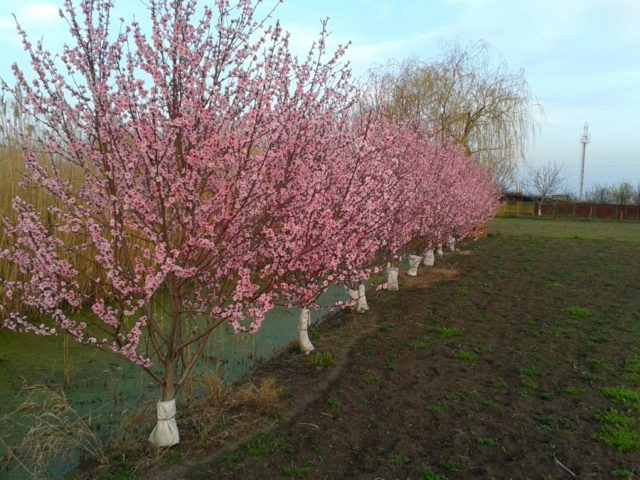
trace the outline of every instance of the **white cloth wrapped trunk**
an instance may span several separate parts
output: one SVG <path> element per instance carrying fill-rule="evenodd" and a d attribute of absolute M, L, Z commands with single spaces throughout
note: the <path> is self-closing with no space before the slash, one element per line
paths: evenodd
<path fill-rule="evenodd" d="M 455 251 L 455 247 L 456 241 L 454 237 L 452 236 L 450 236 L 447 242 L 447 245 L 450 251 Z"/>
<path fill-rule="evenodd" d="M 435 257 L 433 249 L 429 249 L 425 250 L 424 255 L 423 265 L 428 266 L 433 266 L 435 261 Z"/>
<path fill-rule="evenodd" d="M 418 270 L 418 268 L 422 259 L 422 256 L 416 255 L 410 255 L 408 256 L 409 264 L 409 270 L 407 271 L 407 275 L 412 276 L 417 276 Z"/>
<path fill-rule="evenodd" d="M 308 334 L 308 329 L 311 323 L 310 310 L 306 308 L 302 308 L 300 312 L 299 322 L 298 329 L 298 337 L 300 349 L 305 355 L 307 355 L 312 352 L 315 348 L 310 341 Z"/>
<path fill-rule="evenodd" d="M 366 289 L 364 284 L 360 284 L 357 290 L 351 289 L 345 286 L 345 289 L 352 300 L 357 300 L 356 312 L 361 313 L 368 311 L 369 309 L 366 298 Z"/>
<path fill-rule="evenodd" d="M 439 246 L 438 244 L 437 252 L 436 252 L 438 256 L 443 256 L 443 251 L 441 243 Z"/>
<path fill-rule="evenodd" d="M 156 447 L 169 447 L 179 443 L 179 433 L 175 417 L 176 413 L 176 404 L 175 399 L 168 401 L 159 401 L 157 404 L 157 423 L 149 437 L 149 441 Z"/>
<path fill-rule="evenodd" d="M 395 290 L 393 291 L 399 290 L 398 278 L 399 270 L 397 267 L 393 267 L 389 266 L 387 270 L 387 286 L 388 290 Z"/>

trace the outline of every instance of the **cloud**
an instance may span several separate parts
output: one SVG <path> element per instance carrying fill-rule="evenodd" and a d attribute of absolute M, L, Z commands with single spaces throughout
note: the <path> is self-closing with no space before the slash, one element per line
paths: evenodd
<path fill-rule="evenodd" d="M 492 0 L 444 0 L 445 5 L 458 7 L 459 6 L 466 8 L 476 9 L 485 8 L 492 4 Z"/>
<path fill-rule="evenodd" d="M 47 3 L 28 3 L 20 6 L 13 11 L 6 9 L 4 10 L 15 14 L 21 25 L 26 26 L 40 26 L 58 20 L 58 8 L 56 5 Z M 10 13 L 5 15 L 0 15 L 0 31 L 15 31 L 15 20 Z"/>
<path fill-rule="evenodd" d="M 424 53 L 426 46 L 435 47 L 440 39 L 452 36 L 456 32 L 448 26 L 442 28 L 430 29 L 426 32 L 415 35 L 374 42 L 368 41 L 361 37 L 352 35 L 348 37 L 338 34 L 331 34 L 328 39 L 327 46 L 328 53 L 332 52 L 340 45 L 351 43 L 345 55 L 345 60 L 349 61 L 356 74 L 363 73 L 373 66 L 385 64 L 390 60 L 400 60 L 417 53 Z M 301 24 L 294 24 L 288 23 L 285 28 L 291 35 L 291 51 L 301 59 L 304 58 L 313 42 L 319 38 L 319 28 Z"/>
<path fill-rule="evenodd" d="M 46 22 L 58 19 L 58 8 L 55 4 L 41 3 L 31 3 L 25 5 L 20 8 L 18 17 L 21 21 L 31 23 L 39 23 Z"/>
<path fill-rule="evenodd" d="M 442 27 L 444 28 L 432 29 L 428 32 L 412 36 L 391 40 L 383 41 L 375 43 L 363 44 L 355 40 L 347 55 L 348 58 L 355 63 L 360 63 L 368 65 L 377 64 L 384 64 L 389 60 L 406 58 L 420 50 L 424 50 L 424 45 L 429 44 L 433 45 L 443 38 L 450 36 L 452 30 L 448 27 Z"/>

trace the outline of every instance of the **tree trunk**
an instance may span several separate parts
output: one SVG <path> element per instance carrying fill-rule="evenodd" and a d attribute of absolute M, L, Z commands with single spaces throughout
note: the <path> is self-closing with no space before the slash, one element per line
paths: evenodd
<path fill-rule="evenodd" d="M 149 440 L 155 447 L 169 447 L 179 443 L 179 433 L 175 417 L 176 413 L 176 406 L 175 402 L 178 384 L 177 367 L 180 354 L 179 347 L 182 341 L 183 294 L 174 275 L 170 273 L 167 277 L 167 284 L 171 305 L 171 326 L 166 355 L 163 362 L 164 370 L 164 377 L 160 387 L 160 400 L 157 404 L 157 424 L 149 436 Z"/>
<path fill-rule="evenodd" d="M 450 235 L 447 241 L 447 245 L 450 251 L 453 252 L 455 251 L 455 244 L 456 242 L 455 237 L 451 236 Z"/>
<path fill-rule="evenodd" d="M 360 284 L 358 288 L 358 307 L 359 311 L 364 312 L 369 310 L 369 308 L 366 297 L 366 288 L 365 284 Z"/>
<path fill-rule="evenodd" d="M 179 443 L 179 433 L 175 417 L 176 413 L 176 405 L 175 401 L 176 391 L 176 375 L 177 359 L 174 355 L 173 359 L 168 357 L 164 364 L 165 369 L 163 382 L 160 389 L 160 400 L 157 404 L 157 423 L 149 437 L 149 441 L 156 447 L 169 447 Z"/>
<path fill-rule="evenodd" d="M 432 266 L 434 265 L 435 257 L 433 249 L 426 249 L 424 255 L 423 265 L 428 266 Z"/>
<path fill-rule="evenodd" d="M 399 290 L 398 277 L 399 269 L 396 267 L 389 266 L 387 270 L 387 289 L 395 291 Z"/>
<path fill-rule="evenodd" d="M 353 301 L 358 300 L 355 308 L 358 313 L 363 313 L 369 310 L 366 298 L 366 290 L 364 284 L 360 284 L 357 290 L 351 289 L 345 285 L 345 289 L 349 296 Z"/>
<path fill-rule="evenodd" d="M 417 255 L 409 255 L 409 270 L 407 271 L 407 275 L 412 276 L 417 276 L 418 270 L 418 268 L 422 259 L 422 257 Z"/>
<path fill-rule="evenodd" d="M 305 355 L 307 355 L 312 352 L 315 348 L 311 342 L 308 335 L 308 329 L 310 325 L 310 310 L 306 308 L 302 308 L 300 312 L 299 322 L 298 329 L 298 338 L 300 349 Z"/>

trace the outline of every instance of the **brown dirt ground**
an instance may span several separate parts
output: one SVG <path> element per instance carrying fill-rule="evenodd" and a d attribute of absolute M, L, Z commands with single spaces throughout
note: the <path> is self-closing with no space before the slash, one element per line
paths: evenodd
<path fill-rule="evenodd" d="M 341 313 L 311 332 L 318 352 L 331 352 L 335 363 L 327 368 L 313 369 L 309 358 L 291 350 L 263 365 L 249 380 L 257 384 L 261 378 L 275 377 L 281 389 L 279 406 L 266 414 L 275 428 L 198 450 L 187 441 L 174 449 L 174 457 L 184 459 L 176 466 L 165 465 L 138 478 L 239 479 L 482 479 L 640 478 L 640 251 L 637 245 L 594 241 L 491 236 L 486 240 L 470 245 L 471 255 L 448 255 L 430 272 L 423 267 L 417 280 L 403 276 L 400 292 L 378 292 L 370 296 L 372 311 L 365 315 Z M 601 416 L 614 409 L 635 421 L 628 433 L 633 450 L 623 451 L 600 440 L 606 428 Z M 616 399 L 603 395 L 603 388 L 623 386 L 638 394 L 638 398 Z"/>

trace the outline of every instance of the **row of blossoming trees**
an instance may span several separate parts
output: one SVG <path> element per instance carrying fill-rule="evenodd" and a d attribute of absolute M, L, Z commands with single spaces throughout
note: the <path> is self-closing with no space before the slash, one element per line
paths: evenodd
<path fill-rule="evenodd" d="M 251 0 L 217 0 L 215 11 L 187 0 L 150 0 L 150 33 L 135 22 L 112 27 L 112 2 L 105 0 L 66 1 L 60 15 L 67 21 L 73 42 L 57 58 L 19 29 L 36 79 L 30 81 L 19 67 L 13 67 L 25 104 L 44 129 L 24 150 L 30 182 L 56 200 L 45 216 L 20 198 L 13 199 L 14 218 L 4 220 L 3 229 L 12 242 L 0 258 L 19 267 L 20 277 L 2 281 L 2 294 L 24 308 L 4 313 L 6 327 L 40 335 L 68 334 L 80 343 L 113 351 L 145 369 L 160 386 L 159 421 L 150 441 L 164 447 L 179 442 L 174 416 L 176 393 L 194 367 L 213 330 L 227 322 L 238 331 L 256 332 L 275 304 L 311 308 L 330 283 L 343 283 L 355 288 L 402 253 L 422 253 L 454 236 L 466 237 L 494 213 L 498 196 L 489 175 L 457 146 L 440 142 L 416 125 L 399 124 L 378 111 L 361 108 L 347 67 L 340 63 L 343 48 L 327 56 L 325 28 L 305 59 L 299 60 L 290 53 L 288 36 L 278 25 L 257 17 Z M 82 174 L 82 181 L 68 181 L 60 167 L 71 165 Z M 80 288 L 89 281 L 92 289 Z"/>

